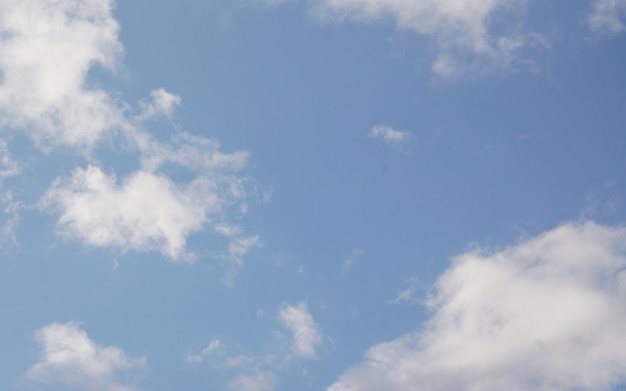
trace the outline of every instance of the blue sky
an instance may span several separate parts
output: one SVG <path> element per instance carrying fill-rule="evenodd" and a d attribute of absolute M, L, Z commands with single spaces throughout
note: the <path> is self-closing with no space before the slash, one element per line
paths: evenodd
<path fill-rule="evenodd" d="M 0 388 L 4 390 L 161 391 L 391 390 L 620 390 L 626 387 L 626 237 L 624 198 L 626 191 L 626 0 L 535 1 L 525 0 L 223 0 L 208 1 L 8 0 L 0 2 L 0 257 Z"/>

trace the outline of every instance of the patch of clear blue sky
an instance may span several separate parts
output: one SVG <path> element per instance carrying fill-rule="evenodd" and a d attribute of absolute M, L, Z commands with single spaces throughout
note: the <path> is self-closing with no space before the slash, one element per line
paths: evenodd
<path fill-rule="evenodd" d="M 413 276 L 428 286 L 448 264 L 450 256 L 467 249 L 471 243 L 496 246 L 512 243 L 525 234 L 534 234 L 583 215 L 608 223 L 623 223 L 624 208 L 605 209 L 608 202 L 625 194 L 626 59 L 625 37 L 591 40 L 579 21 L 582 13 L 560 14 L 563 2 L 543 8 L 558 15 L 555 45 L 538 58 L 543 74 L 514 73 L 455 83 L 436 81 L 428 69 L 433 53 L 429 42 L 410 33 L 398 33 L 388 24 L 361 25 L 354 23 L 319 25 L 307 16 L 303 5 L 293 4 L 273 9 L 238 2 L 150 1 L 119 2 L 115 14 L 122 26 L 121 40 L 127 50 L 119 76 L 99 76 L 131 102 L 141 99 L 152 89 L 162 87 L 183 97 L 183 106 L 174 119 L 177 127 L 221 140 L 224 151 L 243 149 L 252 152 L 248 171 L 263 190 L 272 191 L 271 201 L 254 205 L 246 219 L 247 231 L 259 234 L 265 246 L 251 252 L 233 288 L 223 286 L 215 259 L 202 259 L 192 267 L 171 265 L 157 254 L 114 254 L 54 240 L 51 218 L 28 210 L 18 231 L 22 249 L 0 264 L 0 296 L 4 298 L 0 345 L 16 356 L 1 355 L 0 389 L 22 389 L 20 376 L 37 357 L 31 331 L 54 321 L 80 320 L 94 341 L 120 346 L 131 355 L 146 355 L 149 365 L 142 383 L 147 391 L 220 389 L 227 376 L 218 370 L 188 366 L 183 359 L 185 349 L 201 350 L 215 337 L 239 345 L 250 355 L 263 355 L 272 345 L 279 305 L 305 300 L 325 335 L 333 337 L 318 351 L 319 360 L 295 364 L 283 378 L 282 389 L 301 389 L 300 365 L 309 369 L 315 390 L 329 384 L 373 343 L 391 339 L 416 327 L 427 315 L 422 307 L 388 304 Z M 366 136 L 377 123 L 412 132 L 415 138 L 400 152 Z M 192 247 L 206 256 L 216 240 L 201 233 L 192 237 Z M 343 263 L 356 249 L 359 254 L 348 269 Z M 582 1 L 568 9 L 581 11 Z M 114 257 L 121 263 L 112 273 Z"/>

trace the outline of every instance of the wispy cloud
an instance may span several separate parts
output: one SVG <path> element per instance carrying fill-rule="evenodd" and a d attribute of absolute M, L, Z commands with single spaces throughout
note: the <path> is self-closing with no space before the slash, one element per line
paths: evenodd
<path fill-rule="evenodd" d="M 70 322 L 65 324 L 54 323 L 40 329 L 35 333 L 35 337 L 41 348 L 41 359 L 26 374 L 28 379 L 50 385 L 93 391 L 140 391 L 137 387 L 125 384 L 119 379 L 121 373 L 127 371 L 143 367 L 145 363 L 144 358 L 133 358 L 128 356 L 120 348 L 109 346 L 102 346 L 93 342 L 77 323 Z"/>
<path fill-rule="evenodd" d="M 399 146 L 403 145 L 413 138 L 412 132 L 396 130 L 388 126 L 384 125 L 377 125 L 372 127 L 369 133 L 370 138 L 383 140 L 386 144 L 390 145 Z"/>
<path fill-rule="evenodd" d="M 626 299 L 626 229 L 605 227 L 592 223 L 579 224 L 567 224 L 499 252 L 487 254 L 472 252 L 457 256 L 451 266 L 436 282 L 432 296 L 427 303 L 434 312 L 424 329 L 375 346 L 368 351 L 365 363 L 346 371 L 328 391 L 436 389 L 498 390 L 503 389 L 551 391 L 610 389 L 626 378 L 626 342 L 622 336 L 626 325 L 626 311 L 622 304 Z"/>
<path fill-rule="evenodd" d="M 393 299 L 388 302 L 391 304 L 397 304 L 402 303 L 413 304 L 421 302 L 421 296 L 424 292 L 424 285 L 416 278 L 411 278 L 408 282 L 408 286 L 404 289 L 398 292 L 397 296 Z"/>
<path fill-rule="evenodd" d="M 494 20 L 509 17 L 507 25 L 520 26 L 524 14 L 525 0 L 480 0 L 476 1 L 456 0 L 311 0 L 313 13 L 323 20 L 341 20 L 350 19 L 367 23 L 393 18 L 398 29 L 410 31 L 420 35 L 429 37 L 434 41 L 437 52 L 431 68 L 434 73 L 444 78 L 453 78 L 466 73 L 482 73 L 494 70 L 528 65 L 529 61 L 519 54 L 521 50 L 531 47 L 545 46 L 546 40 L 536 33 L 518 33 L 519 29 L 508 31 L 502 29 L 498 30 L 491 28 Z M 268 4 L 281 4 L 283 1 L 267 0 Z"/>
<path fill-rule="evenodd" d="M 21 166 L 13 157 L 9 151 L 6 141 L 0 139 L 0 202 L 4 215 L 5 220 L 0 226 L 0 250 L 5 250 L 5 244 L 11 247 L 18 248 L 18 242 L 15 234 L 15 230 L 20 218 L 20 211 L 24 206 L 22 202 L 16 198 L 12 190 L 5 190 L 5 180 L 17 176 L 21 171 Z"/>
<path fill-rule="evenodd" d="M 601 33 L 614 34 L 623 31 L 625 28 L 622 18 L 626 11 L 626 0 L 594 0 L 592 4 L 592 10 L 587 19 L 589 27 L 594 33 Z"/>
<path fill-rule="evenodd" d="M 231 378 L 226 387 L 233 390 L 254 391 L 274 390 L 279 382 L 281 375 L 296 365 L 301 366 L 303 360 L 311 359 L 316 357 L 316 348 L 321 345 L 323 336 L 318 325 L 308 310 L 306 303 L 302 301 L 296 305 L 283 304 L 278 310 L 277 319 L 289 332 L 289 336 L 279 329 L 273 333 L 273 342 L 259 354 L 251 354 L 239 344 L 220 340 L 212 340 L 200 353 L 186 352 L 184 356 L 186 361 L 191 364 L 207 362 L 209 367 L 222 373 L 231 373 Z M 265 315 L 264 311 L 259 310 L 256 315 L 261 318 Z"/>
<path fill-rule="evenodd" d="M 219 350 L 222 344 L 220 340 L 216 339 L 211 341 L 207 347 L 203 349 L 201 353 L 197 354 L 187 354 L 185 357 L 186 361 L 192 363 L 200 363 L 204 361 L 208 357 L 212 355 Z"/>
<path fill-rule="evenodd" d="M 251 375 L 240 375 L 231 380 L 228 384 L 228 389 L 232 391 L 275 391 L 276 383 L 275 375 L 271 372 L 258 372 Z"/>
<path fill-rule="evenodd" d="M 357 249 L 355 248 L 350 252 L 348 256 L 345 257 L 343 263 L 344 271 L 348 271 L 354 264 L 357 260 L 365 254 L 365 251 L 361 249 Z"/>
<path fill-rule="evenodd" d="M 309 311 L 305 302 L 300 302 L 297 306 L 284 305 L 279 312 L 279 318 L 284 325 L 289 329 L 293 337 L 293 349 L 295 353 L 302 357 L 308 358 L 312 358 L 316 356 L 315 347 L 323 341 L 318 327 Z"/>

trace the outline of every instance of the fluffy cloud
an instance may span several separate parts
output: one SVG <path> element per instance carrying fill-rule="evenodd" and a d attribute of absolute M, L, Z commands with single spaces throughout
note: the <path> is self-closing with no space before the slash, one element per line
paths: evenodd
<path fill-rule="evenodd" d="M 309 311 L 305 302 L 301 302 L 296 306 L 292 306 L 286 305 L 281 308 L 279 312 L 279 319 L 291 332 L 293 336 L 293 349 L 296 354 L 302 357 L 309 358 L 315 357 L 315 347 L 321 343 L 321 336 L 318 327 Z"/>
<path fill-rule="evenodd" d="M 89 69 L 95 64 L 113 70 L 123 49 L 118 40 L 119 25 L 111 16 L 112 0 L 4 0 L 0 5 L 0 72 L 2 79 L 0 86 L 1 126 L 25 130 L 40 146 L 64 145 L 90 151 L 106 132 L 124 126 L 123 109 L 107 92 L 85 85 Z"/>
<path fill-rule="evenodd" d="M 243 197 L 240 179 L 226 176 L 199 176 L 186 184 L 177 184 L 164 175 L 142 170 L 132 173 L 119 184 L 114 174 L 106 175 L 100 167 L 89 166 L 85 169 L 76 169 L 69 180 L 57 179 L 42 199 L 41 205 L 45 210 L 60 213 L 58 229 L 64 236 L 81 240 L 92 246 L 117 248 L 123 251 L 131 250 L 142 251 L 157 250 L 174 261 L 190 261 L 194 258 L 185 249 L 187 236 L 202 229 L 214 217 L 219 217 L 227 206 Z"/>
<path fill-rule="evenodd" d="M 592 13 L 588 16 L 588 23 L 591 30 L 598 33 L 619 33 L 625 29 L 622 19 L 622 15 L 626 12 L 626 0 L 594 0 Z"/>
<path fill-rule="evenodd" d="M 382 139 L 386 143 L 390 145 L 395 145 L 399 146 L 408 141 L 412 138 L 412 133 L 404 131 L 399 131 L 387 126 L 383 125 L 378 125 L 371 128 L 369 135 L 369 137 L 377 139 Z"/>
<path fill-rule="evenodd" d="M 312 0 L 315 12 L 322 17 L 341 20 L 348 18 L 366 22 L 378 21 L 390 17 L 394 19 L 399 29 L 408 30 L 435 39 L 438 54 L 432 65 L 432 70 L 437 74 L 444 77 L 454 77 L 467 71 L 482 71 L 486 69 L 508 67 L 520 61 L 516 52 L 525 47 L 543 45 L 543 39 L 535 34 L 522 35 L 490 31 L 490 22 L 504 14 L 514 17 L 522 15 L 525 0 Z M 519 20 L 509 24 L 518 25 Z"/>
<path fill-rule="evenodd" d="M 618 384 L 626 382 L 626 341 L 623 337 L 626 323 L 626 229 L 605 227 L 592 223 L 564 225 L 518 245 L 493 253 L 471 252 L 457 256 L 447 271 L 438 279 L 428 303 L 433 313 L 424 329 L 370 348 L 365 363 L 346 371 L 328 391 L 420 390 L 537 390 L 541 391 L 580 390 L 610 390 Z"/>
<path fill-rule="evenodd" d="M 136 387 L 122 384 L 118 378 L 121 372 L 142 367 L 145 363 L 143 358 L 129 358 L 120 348 L 100 345 L 93 342 L 77 323 L 69 323 L 65 324 L 53 323 L 39 330 L 34 334 L 41 347 L 41 359 L 26 374 L 29 379 L 51 385 L 57 385 L 76 389 L 94 391 L 139 391 Z"/>

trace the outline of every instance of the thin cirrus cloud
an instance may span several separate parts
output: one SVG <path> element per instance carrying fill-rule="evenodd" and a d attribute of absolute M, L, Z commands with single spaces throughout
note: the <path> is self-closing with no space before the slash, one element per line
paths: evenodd
<path fill-rule="evenodd" d="M 350 19 L 362 22 L 374 22 L 393 18 L 398 29 L 410 31 L 432 39 L 435 43 L 436 53 L 431 68 L 436 75 L 445 78 L 454 78 L 467 73 L 478 73 L 493 70 L 532 65 L 532 61 L 519 55 L 521 51 L 530 48 L 543 47 L 547 45 L 545 38 L 536 33 L 521 33 L 514 31 L 496 31 L 491 27 L 493 20 L 507 17 L 511 18 L 507 24 L 516 26 L 520 24 L 526 2 L 522 0 L 384 0 L 311 0 L 312 13 L 323 20 L 339 20 Z M 265 0 L 271 5 L 281 4 L 285 1 Z"/>
<path fill-rule="evenodd" d="M 433 313 L 424 330 L 404 335 L 392 341 L 378 344 L 369 349 L 365 362 L 345 372 L 328 391 L 423 390 L 497 390 L 512 389 L 521 391 L 610 390 L 626 381 L 626 340 L 622 337 L 626 326 L 626 310 L 623 305 L 626 300 L 626 229 L 606 227 L 589 222 L 582 224 L 566 224 L 515 246 L 493 253 L 470 252 L 457 256 L 450 267 L 435 283 L 434 292 L 427 302 Z"/>
<path fill-rule="evenodd" d="M 239 173 L 247 164 L 248 154 L 245 150 L 225 154 L 216 140 L 179 131 L 167 141 L 158 140 L 146 129 L 156 121 L 167 121 L 181 103 L 181 98 L 161 88 L 155 90 L 135 108 L 110 92 L 93 87 L 88 78 L 89 71 L 95 66 L 114 71 L 124 49 L 118 38 L 119 25 L 112 15 L 114 0 L 63 0 L 52 2 L 41 0 L 9 0 L 0 3 L 0 110 L 2 127 L 26 133 L 36 145 L 46 151 L 61 147 L 71 150 L 91 161 L 105 162 L 75 169 L 70 176 L 60 175 L 41 199 L 40 208 L 59 216 L 58 230 L 64 237 L 81 241 L 89 245 L 127 251 L 158 251 L 174 262 L 191 261 L 195 256 L 186 249 L 187 236 L 216 224 L 229 223 L 228 210 L 233 209 L 243 215 L 247 210 L 248 189 L 253 181 Z M 105 139 L 136 157 L 139 168 L 119 180 L 106 166 L 106 160 L 94 159 L 93 155 Z M 259 238 L 241 231 L 236 235 L 224 235 L 231 244 L 224 255 L 237 269 L 250 248 L 260 245 Z M 184 171 L 186 180 L 176 180 L 165 172 L 173 167 Z"/>
<path fill-rule="evenodd" d="M 590 29 L 594 32 L 601 33 L 615 34 L 623 31 L 625 28 L 622 18 L 626 11 L 626 0 L 595 0 L 592 4 L 592 11 L 588 17 L 587 21 Z"/>
<path fill-rule="evenodd" d="M 66 324 L 54 323 L 46 326 L 36 331 L 35 337 L 41 348 L 41 360 L 28 370 L 26 375 L 29 380 L 48 385 L 59 386 L 91 391 L 141 391 L 137 387 L 123 382 L 120 378 L 123 373 L 139 369 L 145 366 L 145 359 L 131 357 L 118 347 L 97 345 L 77 323 L 71 322 Z"/>
<path fill-rule="evenodd" d="M 295 306 L 285 305 L 279 310 L 279 318 L 283 325 L 289 329 L 292 334 L 293 340 L 292 346 L 295 353 L 299 356 L 305 358 L 314 358 L 316 355 L 315 349 L 317 345 L 321 344 L 322 340 L 319 328 L 309 311 L 305 302 L 301 302 Z"/>

